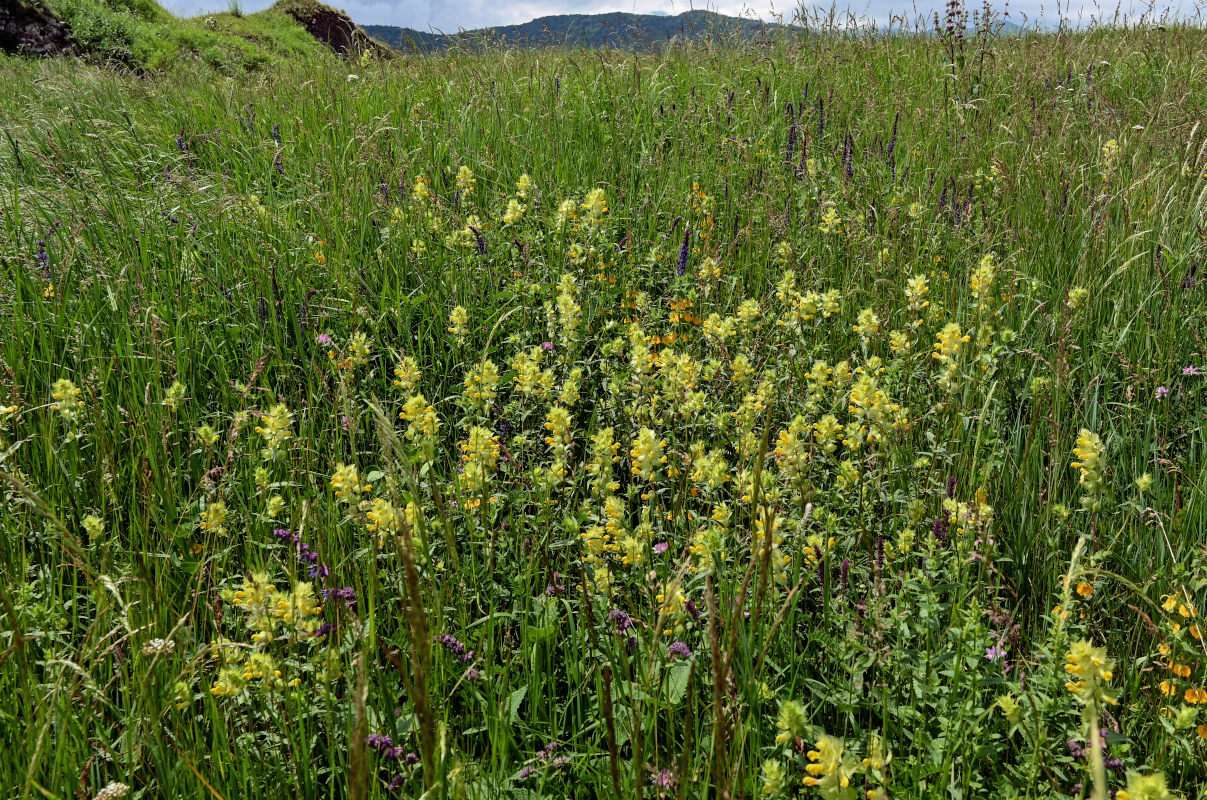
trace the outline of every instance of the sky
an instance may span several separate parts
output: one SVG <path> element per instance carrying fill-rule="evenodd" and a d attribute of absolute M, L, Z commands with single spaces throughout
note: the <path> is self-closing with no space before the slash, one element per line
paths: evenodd
<path fill-rule="evenodd" d="M 779 15 L 789 22 L 797 5 L 795 0 L 781 0 L 777 6 L 773 0 L 656 0 L 515 0 L 506 4 L 495 0 L 327 0 L 328 4 L 342 9 L 360 25 L 381 24 L 444 32 L 520 23 L 552 14 L 623 12 L 676 14 L 693 8 L 704 8 L 724 14 L 772 20 Z M 895 13 L 908 13 L 911 20 L 919 14 L 929 19 L 933 8 L 943 13 L 945 0 L 849 0 L 838 9 L 848 8 L 856 15 L 885 22 Z M 1010 18 L 1021 24 L 1023 13 L 1029 20 L 1057 18 L 1056 0 L 1015 0 L 1009 4 Z M 226 11 L 230 0 L 161 0 L 163 5 L 180 16 L 193 16 L 208 12 Z M 1087 23 L 1091 13 L 1108 18 L 1114 14 L 1116 0 L 1098 0 L 1104 7 L 1096 12 L 1094 0 L 1061 0 L 1062 10 L 1069 6 L 1074 10 L 1065 16 L 1075 21 L 1079 12 Z M 237 0 L 244 12 L 255 12 L 270 5 L 274 0 Z M 1179 0 L 1157 0 L 1162 6 L 1176 4 Z M 964 0 L 971 6 L 980 7 L 978 0 Z M 994 2 L 994 8 L 1002 8 L 1002 2 Z"/>

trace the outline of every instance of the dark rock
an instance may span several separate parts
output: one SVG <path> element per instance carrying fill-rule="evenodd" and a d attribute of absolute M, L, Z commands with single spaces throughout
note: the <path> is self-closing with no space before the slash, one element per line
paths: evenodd
<path fill-rule="evenodd" d="M 346 15 L 314 0 L 284 0 L 277 3 L 274 7 L 290 16 L 303 26 L 317 40 L 325 44 L 338 54 L 357 56 L 368 50 L 377 58 L 388 59 L 394 54 L 390 48 L 371 38 Z"/>
<path fill-rule="evenodd" d="M 75 53 L 76 49 L 70 26 L 47 9 L 38 0 L 0 0 L 0 51 L 32 56 L 48 56 Z"/>

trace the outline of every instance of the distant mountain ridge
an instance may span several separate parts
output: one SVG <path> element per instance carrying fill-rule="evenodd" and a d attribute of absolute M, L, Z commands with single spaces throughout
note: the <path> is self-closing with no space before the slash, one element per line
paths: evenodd
<path fill-rule="evenodd" d="M 487 43 L 505 44 L 514 47 L 537 47 L 560 46 L 592 48 L 648 49 L 667 42 L 676 37 L 686 40 L 697 40 L 709 35 L 750 38 L 789 26 L 730 16 L 702 10 L 692 10 L 675 15 L 616 12 L 601 14 L 573 14 L 544 16 L 522 24 L 498 26 L 454 33 L 431 33 L 403 27 L 380 25 L 363 25 L 365 33 L 403 52 L 436 52 L 457 44 L 469 45 Z"/>

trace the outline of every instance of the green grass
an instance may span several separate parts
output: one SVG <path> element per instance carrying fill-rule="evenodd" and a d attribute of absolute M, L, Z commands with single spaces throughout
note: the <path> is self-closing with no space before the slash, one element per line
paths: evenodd
<path fill-rule="evenodd" d="M 788 796 L 1017 797 L 1094 796 L 1094 768 L 1067 747 L 1100 723 L 1124 768 L 1096 779 L 1102 793 L 1126 786 L 1125 770 L 1158 770 L 1186 797 L 1203 797 L 1204 717 L 1181 694 L 1202 684 L 1207 658 L 1177 606 L 1204 608 L 1204 445 L 1204 364 L 1205 32 L 1172 27 L 968 40 L 954 52 L 938 39 L 823 36 L 740 47 L 700 45 L 659 54 L 505 52 L 350 65 L 319 56 L 232 78 L 188 67 L 139 78 L 76 63 L 1 60 L 0 232 L 0 474 L 6 486 L 0 523 L 0 783 L 11 797 L 91 797 L 112 781 L 143 797 L 752 797 L 770 788 Z M 287 621 L 236 603 L 252 572 L 265 573 L 296 614 L 308 565 L 275 528 L 294 530 L 331 570 L 313 589 L 351 587 L 357 597 Z M 1065 654 L 1083 637 L 1110 654 L 1118 705 L 1083 704 L 1066 689 Z M 804 788 L 808 753 L 826 733 L 845 742 L 850 791 Z M 869 401 L 864 442 L 850 384 L 818 383 L 815 360 L 862 369 L 888 397 Z M 1080 485 L 1072 451 L 1083 427 L 1102 437 L 1102 488 Z M 496 400 L 481 406 L 465 395 L 464 378 L 487 358 L 501 371 Z M 412 438 L 399 414 L 414 391 L 439 415 L 438 435 Z M 666 458 L 653 480 L 631 473 L 631 448 L 647 427 Z M 605 428 L 616 444 L 611 505 L 591 486 Z M 263 412 L 287 408 L 290 438 L 266 460 Z M 365 507 L 338 499 L 331 481 L 341 465 L 357 465 Z M 930 353 L 949 322 L 967 336 L 950 370 Z M 569 450 L 545 442 L 554 406 L 570 413 Z M 848 432 L 830 453 L 811 432 L 830 413 Z M 502 218 L 524 172 L 536 181 L 514 226 Z M 499 459 L 476 486 L 475 462 L 492 451 L 474 428 L 498 434 Z M 839 310 L 804 320 L 810 293 L 834 290 Z M 388 735 L 416 765 L 366 745 L 368 734 Z M 732 478 L 711 487 L 703 477 L 714 449 Z M 993 254 L 992 286 L 977 299 L 972 275 Z M 877 738 L 893 758 L 878 770 L 860 765 Z M 925 308 L 904 294 L 913 275 L 929 276 Z M 405 357 L 423 373 L 413 390 L 394 381 Z M 600 187 L 609 208 L 592 222 L 584 201 Z M 1163 642 L 1192 677 L 1178 678 L 1157 655 Z M 446 633 L 475 653 L 467 660 L 431 638 Z M 79 388 L 77 412 L 65 415 L 62 383 Z M 798 121 L 791 165 L 784 165 L 791 115 Z M 472 193 L 456 186 L 462 164 L 474 172 Z M 282 677 L 254 677 L 267 655 Z M 566 197 L 576 218 L 556 224 Z M 686 275 L 676 272 L 687 228 Z M 421 175 L 432 198 L 412 198 Z"/>
<path fill-rule="evenodd" d="M 70 25 L 76 41 L 90 60 L 146 71 L 158 71 L 180 67 L 182 62 L 195 63 L 228 74 L 265 70 L 283 59 L 294 58 L 322 59 L 323 47 L 289 16 L 272 8 L 255 14 L 220 13 L 185 19 L 178 18 L 150 0 L 52 0 L 48 6 Z"/>

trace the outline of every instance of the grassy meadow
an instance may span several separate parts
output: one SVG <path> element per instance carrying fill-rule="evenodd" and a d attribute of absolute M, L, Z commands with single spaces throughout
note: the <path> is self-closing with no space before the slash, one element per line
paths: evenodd
<path fill-rule="evenodd" d="M 80 62 L 0 59 L 0 798 L 822 798 L 1203 798 L 1207 772 L 1207 654 L 1200 627 L 1207 596 L 1204 399 L 1207 229 L 1207 31 L 1168 27 L 962 38 L 823 35 L 669 48 L 662 53 L 494 51 L 357 63 L 314 51 L 234 78 L 192 63 L 134 75 Z"/>

